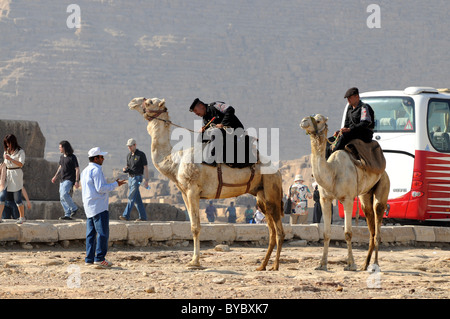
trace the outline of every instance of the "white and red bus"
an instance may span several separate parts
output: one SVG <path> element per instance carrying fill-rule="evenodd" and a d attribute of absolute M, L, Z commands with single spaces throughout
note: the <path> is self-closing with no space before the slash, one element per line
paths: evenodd
<path fill-rule="evenodd" d="M 402 223 L 431 222 L 450 222 L 450 90 L 424 87 L 409 87 L 402 91 L 384 91 L 368 92 L 360 94 L 361 100 L 371 106 L 375 113 L 375 120 L 374 139 L 378 141 L 383 150 L 386 160 L 386 169 L 391 183 L 387 210 L 384 217 L 385 221 L 390 220 Z M 355 199 L 354 214 L 358 211 L 361 217 L 363 213 Z M 339 217 L 344 217 L 343 208 L 339 203 Z"/>

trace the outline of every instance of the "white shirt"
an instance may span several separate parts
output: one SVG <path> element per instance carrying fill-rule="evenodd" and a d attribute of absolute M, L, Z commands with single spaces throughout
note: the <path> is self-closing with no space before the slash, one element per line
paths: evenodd
<path fill-rule="evenodd" d="M 4 163 L 6 164 L 7 170 L 5 187 L 6 187 L 8 192 L 15 192 L 21 190 L 23 187 L 23 172 L 21 168 L 17 165 L 11 161 L 5 158 L 6 152 L 4 152 L 4 159 L 5 157 Z M 25 153 L 23 149 L 15 151 L 12 155 L 9 155 L 13 160 L 21 162 L 23 164 L 25 164 Z"/>
<path fill-rule="evenodd" d="M 91 218 L 98 214 L 108 210 L 109 192 L 113 191 L 118 186 L 118 182 L 108 184 L 104 176 L 101 166 L 91 161 L 88 166 L 82 171 L 80 180 L 82 189 L 82 197 L 85 213 L 87 218 Z"/>

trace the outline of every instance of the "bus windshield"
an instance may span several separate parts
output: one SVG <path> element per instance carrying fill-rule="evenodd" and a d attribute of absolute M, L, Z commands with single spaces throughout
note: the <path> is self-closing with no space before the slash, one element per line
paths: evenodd
<path fill-rule="evenodd" d="M 429 138 L 433 146 L 437 151 L 444 152 L 450 152 L 450 100 L 436 99 L 430 99 L 429 103 L 428 112 L 428 118 L 427 122 Z"/>
<path fill-rule="evenodd" d="M 362 101 L 370 105 L 374 111 L 375 115 L 375 125 L 374 132 L 415 132 L 415 123 L 414 100 L 409 97 L 361 97 Z"/>

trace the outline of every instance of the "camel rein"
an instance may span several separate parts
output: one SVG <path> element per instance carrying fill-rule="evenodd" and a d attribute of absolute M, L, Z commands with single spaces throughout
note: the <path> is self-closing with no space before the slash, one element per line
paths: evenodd
<path fill-rule="evenodd" d="M 142 107 L 144 111 L 146 116 L 151 119 L 147 119 L 149 122 L 154 119 L 161 121 L 173 126 L 188 130 L 189 131 L 193 133 L 200 133 L 195 131 L 179 125 L 172 122 L 171 121 L 159 118 L 159 116 L 163 113 L 169 112 L 165 106 L 163 110 L 148 110 L 144 107 Z M 211 125 L 215 118 L 214 116 L 203 128 L 204 130 L 209 126 Z M 231 132 L 227 131 L 227 127 L 224 127 L 224 130 L 229 134 L 234 134 Z M 147 113 L 152 113 L 157 115 L 150 115 Z"/>
<path fill-rule="evenodd" d="M 185 129 L 191 132 L 196 133 L 195 131 L 184 127 L 174 123 L 168 120 L 162 119 L 158 117 L 163 113 L 165 113 L 168 111 L 166 107 L 164 109 L 160 110 L 155 110 L 147 111 L 144 107 L 144 111 L 147 117 L 151 118 L 147 120 L 149 121 L 149 122 L 154 119 L 158 120 L 177 127 Z M 148 113 L 157 114 L 155 115 L 149 115 Z"/>

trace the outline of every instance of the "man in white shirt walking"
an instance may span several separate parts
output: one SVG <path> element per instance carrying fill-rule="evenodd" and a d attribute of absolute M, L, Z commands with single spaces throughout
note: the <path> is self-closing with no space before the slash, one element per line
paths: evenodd
<path fill-rule="evenodd" d="M 107 183 L 102 170 L 102 166 L 106 152 L 102 152 L 98 146 L 88 151 L 89 163 L 81 174 L 82 200 L 87 220 L 86 225 L 86 254 L 85 263 L 89 265 L 93 264 L 101 268 L 109 268 L 113 264 L 105 259 L 108 247 L 109 233 L 109 213 L 108 209 L 109 193 L 117 187 L 122 185 L 126 182 L 118 179 L 113 183 Z"/>

